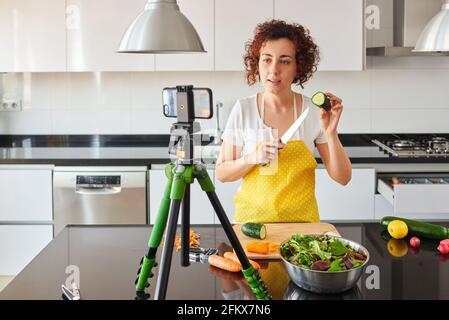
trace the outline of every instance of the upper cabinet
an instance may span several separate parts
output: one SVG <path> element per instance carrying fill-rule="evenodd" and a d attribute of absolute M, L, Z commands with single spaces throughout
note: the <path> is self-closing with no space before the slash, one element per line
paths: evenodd
<path fill-rule="evenodd" d="M 214 0 L 177 0 L 178 4 L 182 13 L 186 16 L 193 25 L 201 38 L 203 45 L 207 53 L 168 54 L 158 54 L 155 58 L 155 67 L 157 71 L 214 71 Z"/>
<path fill-rule="evenodd" d="M 67 0 L 67 7 L 66 11 L 67 21 L 67 71 L 150 71 L 154 70 L 154 55 L 144 54 L 139 54 L 117 53 L 116 51 L 125 32 L 132 22 L 144 9 L 147 0 Z M 58 2 L 64 3 L 64 1 L 54 0 Z"/>
<path fill-rule="evenodd" d="M 116 52 L 124 33 L 137 16 L 144 10 L 147 0 L 0 0 L 0 40 L 2 44 L 0 55 L 0 72 L 45 72 L 66 71 L 73 72 L 125 71 L 244 71 L 243 57 L 245 53 L 245 45 L 253 36 L 258 23 L 274 18 L 302 24 L 308 28 L 320 49 L 322 55 L 318 70 L 364 70 L 364 14 L 363 1 L 359 0 L 192 0 L 177 0 L 182 13 L 189 19 L 199 33 L 207 53 L 171 54 L 132 54 Z"/>
<path fill-rule="evenodd" d="M 220 71 L 244 71 L 244 66 L 243 57 L 245 53 L 245 43 L 253 37 L 255 28 L 257 24 L 266 20 L 273 18 L 273 0 L 247 0 L 243 1 L 237 0 L 215 0 L 215 70 Z"/>
<path fill-rule="evenodd" d="M 363 34 L 364 26 L 363 20 L 364 14 L 363 1 L 358 0 L 275 0 L 275 18 L 298 23 L 303 25 L 310 30 L 312 36 L 320 49 L 321 60 L 317 70 L 341 71 L 352 70 L 363 70 L 364 62 L 364 38 Z"/>
<path fill-rule="evenodd" d="M 65 1 L 57 0 L 0 0 L 0 41 L 1 45 L 0 56 L 0 72 L 33 72 L 40 71 L 44 72 L 61 71 L 66 71 L 65 38 Z"/>

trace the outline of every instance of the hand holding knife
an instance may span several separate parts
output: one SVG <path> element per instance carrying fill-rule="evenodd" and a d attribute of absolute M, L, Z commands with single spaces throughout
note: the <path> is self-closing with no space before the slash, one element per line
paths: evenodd
<path fill-rule="evenodd" d="M 309 107 L 302 112 L 302 113 L 289 128 L 279 140 L 278 142 L 279 144 L 286 145 L 288 141 L 292 138 L 295 133 L 299 128 L 306 118 L 309 112 Z M 264 166 L 268 165 L 268 163 L 263 163 L 262 166 Z M 258 147 L 260 146 L 259 144 Z M 278 148 L 281 149 L 283 148 Z"/>

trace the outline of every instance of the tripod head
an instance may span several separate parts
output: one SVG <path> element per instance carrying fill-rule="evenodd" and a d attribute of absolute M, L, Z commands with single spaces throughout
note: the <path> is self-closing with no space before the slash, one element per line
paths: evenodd
<path fill-rule="evenodd" d="M 195 149 L 200 150 L 202 137 L 200 123 L 195 121 L 196 117 L 195 112 L 195 95 L 194 97 L 195 88 L 192 85 L 176 86 L 176 99 L 172 99 L 171 103 L 164 103 L 164 113 L 166 116 L 173 117 L 176 112 L 177 122 L 171 125 L 170 133 L 169 154 L 174 156 L 178 164 L 194 164 L 201 163 L 201 156 L 196 155 Z M 200 90 L 207 93 L 207 106 L 210 106 L 210 112 L 206 118 L 212 117 L 212 93 L 210 89 L 205 88 Z"/>

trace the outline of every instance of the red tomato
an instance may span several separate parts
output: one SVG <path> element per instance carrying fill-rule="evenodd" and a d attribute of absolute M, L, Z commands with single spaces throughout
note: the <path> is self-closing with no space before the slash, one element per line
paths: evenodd
<path fill-rule="evenodd" d="M 416 248 L 420 246 L 421 242 L 420 244 L 420 239 L 416 237 L 412 237 L 410 240 L 410 244 L 411 246 Z"/>
<path fill-rule="evenodd" d="M 420 249 L 416 247 L 411 247 L 413 248 L 410 248 L 409 252 L 414 255 L 419 254 L 420 250 Z"/>
<path fill-rule="evenodd" d="M 437 249 L 438 249 L 440 253 L 444 254 L 448 254 L 449 252 L 449 243 L 445 242 L 442 242 L 445 240 L 441 241 Z"/>

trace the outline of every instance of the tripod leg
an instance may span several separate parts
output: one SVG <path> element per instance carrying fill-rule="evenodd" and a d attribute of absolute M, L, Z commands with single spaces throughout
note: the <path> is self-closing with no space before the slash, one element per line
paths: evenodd
<path fill-rule="evenodd" d="M 189 255 L 190 247 L 190 184 L 186 184 L 185 188 L 184 199 L 183 197 L 181 212 L 182 212 L 181 229 L 181 266 L 186 267 L 190 265 Z"/>
<path fill-rule="evenodd" d="M 205 168 L 198 166 L 199 171 L 195 173 L 203 191 L 205 191 L 228 238 L 238 257 L 243 269 L 242 271 L 248 283 L 258 300 L 267 300 L 271 298 L 263 281 L 258 273 L 251 264 L 244 251 L 221 204 L 215 192 L 215 188 Z"/>
<path fill-rule="evenodd" d="M 140 268 L 138 272 L 139 277 L 136 281 L 136 287 L 137 297 L 144 296 L 143 293 L 144 289 L 149 286 L 148 279 L 152 277 L 152 268 L 156 266 L 157 264 L 155 260 L 156 254 L 164 233 L 167 221 L 170 204 L 170 195 L 172 187 L 173 177 L 172 171 L 175 165 L 172 162 L 165 167 L 165 172 L 168 179 L 165 187 L 164 192 L 156 218 L 150 237 L 148 244 L 149 250 L 147 254 L 143 257 Z"/>
<path fill-rule="evenodd" d="M 183 166 L 179 171 L 175 172 L 170 197 L 171 201 L 171 205 L 167 231 L 165 236 L 164 247 L 162 253 L 160 270 L 155 291 L 155 299 L 160 300 L 164 300 L 166 296 L 172 257 L 178 218 L 182 200 L 183 199 L 186 185 L 184 174 L 185 172 Z M 187 168 L 187 172 L 191 171 L 191 169 Z"/>

